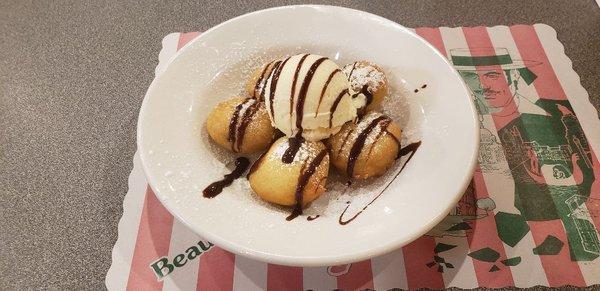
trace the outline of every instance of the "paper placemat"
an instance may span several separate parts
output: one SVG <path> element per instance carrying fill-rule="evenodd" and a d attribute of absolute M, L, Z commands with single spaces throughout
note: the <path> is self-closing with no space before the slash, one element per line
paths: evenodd
<path fill-rule="evenodd" d="M 161 204 L 148 186 L 136 152 L 118 231 L 119 235 L 113 250 L 112 263 L 105 280 L 108 290 L 334 290 L 375 290 L 458 287 L 559 286 L 565 285 L 588 286 L 600 283 L 600 165 L 596 155 L 600 150 L 600 120 L 552 27 L 542 24 L 491 27 L 419 28 L 414 30 L 451 60 L 471 90 L 480 115 L 481 140 L 479 162 L 471 184 L 462 199 L 443 222 L 426 235 L 400 249 L 382 256 L 343 266 L 301 268 L 273 265 L 234 255 L 199 237 L 174 218 Z M 171 33 L 163 39 L 156 75 L 160 74 L 168 60 L 179 49 L 200 33 Z"/>

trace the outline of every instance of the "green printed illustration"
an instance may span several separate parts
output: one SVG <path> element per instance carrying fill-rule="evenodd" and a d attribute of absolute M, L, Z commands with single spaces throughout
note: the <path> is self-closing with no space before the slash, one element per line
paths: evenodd
<path fill-rule="evenodd" d="M 500 258 L 500 253 L 492 248 L 487 247 L 480 249 L 467 254 L 469 256 L 473 259 L 484 262 L 493 263 L 493 264 L 489 270 L 489 272 L 495 272 L 500 270 L 500 266 L 499 268 L 497 262 Z M 517 256 L 518 257 L 508 258 L 500 261 L 503 265 L 508 267 L 512 266 L 516 266 L 521 263 L 521 257 Z"/>
<path fill-rule="evenodd" d="M 564 244 L 561 240 L 553 236 L 549 235 L 544 240 L 541 244 L 533 249 L 533 253 L 537 255 L 554 255 L 558 254 L 561 250 Z"/>
<path fill-rule="evenodd" d="M 591 193 L 591 187 L 595 180 L 592 163 L 591 151 L 583 132 L 567 101 L 557 101 L 540 99 L 536 102 L 551 115 L 521 114 L 498 132 L 504 148 L 515 186 L 514 200 L 515 206 L 527 221 L 544 221 L 560 219 L 566 230 L 572 260 L 593 260 L 600 255 L 600 242 L 589 211 L 585 205 Z"/>
<path fill-rule="evenodd" d="M 514 258 L 504 259 L 506 260 L 501 260 L 501 263 L 505 265 L 506 266 L 517 266 L 521 261 L 522 260 L 521 257 L 512 257 Z"/>
<path fill-rule="evenodd" d="M 456 245 L 450 245 L 442 243 L 437 243 L 434 249 L 434 250 L 435 255 L 433 257 L 433 261 L 426 263 L 427 268 L 433 268 L 431 267 L 437 266 L 437 268 L 436 268 L 438 272 L 443 273 L 445 268 L 448 269 L 453 269 L 454 265 L 448 262 L 446 262 L 444 258 L 440 256 L 440 253 L 450 250 L 456 247 Z"/>
<path fill-rule="evenodd" d="M 437 254 L 450 250 L 456 247 L 456 245 L 451 245 L 443 243 L 437 243 L 434 249 L 434 253 Z"/>
<path fill-rule="evenodd" d="M 449 50 L 451 61 L 470 89 L 480 117 L 480 151 L 478 160 L 481 173 L 492 178 L 499 177 L 512 183 L 504 188 L 505 193 L 495 193 L 499 199 L 511 199 L 517 211 L 498 210 L 494 217 L 499 238 L 510 247 L 515 247 L 530 230 L 527 222 L 559 220 L 566 231 L 567 241 L 563 242 L 549 235 L 548 241 L 536 248 L 536 254 L 551 254 L 561 242 L 568 248 L 573 261 L 592 261 L 600 256 L 600 243 L 598 231 L 594 225 L 594 219 L 600 216 L 600 201 L 590 198 L 594 183 L 598 183 L 600 173 L 594 173 L 592 151 L 582 128 L 568 100 L 557 100 L 556 96 L 537 96 L 536 83 L 545 72 L 535 69 L 543 63 L 535 60 L 516 60 L 507 48 L 453 48 Z M 434 236 L 467 236 L 476 220 L 492 215 L 496 205 L 490 198 L 478 199 L 472 183 L 460 202 L 447 218 L 428 234 Z M 508 260 L 505 265 L 515 263 Z M 478 255 L 476 251 L 468 255 Z"/>
<path fill-rule="evenodd" d="M 471 224 L 472 221 L 486 217 L 495 209 L 495 204 L 493 200 L 489 198 L 477 199 L 475 196 L 475 191 L 473 183 L 472 181 L 456 206 L 450 211 L 449 215 L 425 235 L 437 237 L 450 236 L 461 237 L 465 237 L 468 231 L 472 229 Z"/>
<path fill-rule="evenodd" d="M 535 105 L 537 99 L 521 94 L 519 90 L 520 86 L 531 85 L 537 77 L 529 68 L 540 65 L 540 62 L 530 61 L 513 60 L 506 48 L 479 48 L 465 49 L 459 48 L 450 50 L 451 60 L 465 82 L 471 90 L 475 105 L 480 115 L 480 149 L 479 164 L 482 172 L 499 171 L 499 163 L 505 159 L 501 143 L 495 134 L 495 129 L 490 129 L 483 124 L 483 116 L 490 115 L 505 117 L 524 111 L 545 115 L 545 111 Z M 477 55 L 476 58 L 470 55 Z"/>
<path fill-rule="evenodd" d="M 496 251 L 488 247 L 487 247 L 475 251 L 468 254 L 468 256 L 472 257 L 474 259 L 487 262 L 495 262 L 500 256 L 500 254 Z"/>
<path fill-rule="evenodd" d="M 530 230 L 528 225 L 521 215 L 502 212 L 498 212 L 495 216 L 495 220 L 499 237 L 503 242 L 512 247 L 516 246 L 516 245 Z"/>
<path fill-rule="evenodd" d="M 446 231 L 451 232 L 455 231 L 468 230 L 473 228 L 466 222 L 461 222 L 456 224 L 455 224 L 451 227 L 446 230 Z"/>
<path fill-rule="evenodd" d="M 165 277 L 177 271 L 181 268 L 185 266 L 188 262 L 192 261 L 201 256 L 205 253 L 211 250 L 214 244 L 210 242 L 201 240 L 194 244 L 190 246 L 183 252 L 176 255 L 171 258 L 164 256 L 151 263 L 149 266 L 155 275 L 157 281 L 161 281 L 165 279 Z"/>

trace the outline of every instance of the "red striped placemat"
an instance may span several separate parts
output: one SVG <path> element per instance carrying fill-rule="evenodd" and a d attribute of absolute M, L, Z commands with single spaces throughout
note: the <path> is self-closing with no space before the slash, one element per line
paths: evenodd
<path fill-rule="evenodd" d="M 251 260 L 225 251 L 196 235 L 179 222 L 160 204 L 147 184 L 136 153 L 129 181 L 129 189 L 124 202 L 124 212 L 119 224 L 119 236 L 113 250 L 113 261 L 106 278 L 106 287 L 111 290 L 290 290 L 375 289 L 379 290 L 453 287 L 560 286 L 564 285 L 587 286 L 600 283 L 600 166 L 596 154 L 600 149 L 600 120 L 553 29 L 546 24 L 490 27 L 418 28 L 414 30 L 450 59 L 472 91 L 480 116 L 481 139 L 479 163 L 470 186 L 461 200 L 445 220 L 428 234 L 400 249 L 385 255 L 349 265 L 302 268 L 279 266 Z M 179 49 L 200 33 L 172 33 L 164 38 L 156 74 L 160 74 L 167 60 Z"/>

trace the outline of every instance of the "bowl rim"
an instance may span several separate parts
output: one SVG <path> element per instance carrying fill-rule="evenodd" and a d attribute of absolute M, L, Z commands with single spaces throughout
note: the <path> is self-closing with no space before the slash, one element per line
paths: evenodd
<path fill-rule="evenodd" d="M 217 235 L 195 226 L 179 215 L 169 200 L 165 199 L 156 186 L 151 176 L 142 140 L 142 120 L 147 111 L 149 96 L 153 93 L 162 74 L 156 74 L 147 91 L 141 105 L 138 117 L 136 140 L 138 153 L 140 157 L 142 167 L 148 183 L 158 199 L 172 215 L 188 228 L 207 240 L 224 249 L 237 255 L 241 255 L 254 260 L 288 266 L 310 267 L 340 265 L 365 260 L 388 253 L 410 243 L 425 234 L 445 217 L 460 199 L 471 180 L 473 176 L 468 174 L 462 179 L 459 192 L 455 193 L 451 203 L 417 231 L 412 232 L 409 239 L 390 241 L 383 246 L 375 248 L 368 248 L 352 254 L 336 255 L 325 257 L 306 257 L 284 256 L 256 250 L 222 239 Z M 471 111 L 472 120 L 474 125 L 478 124 L 478 114 L 468 88 L 458 73 L 445 56 L 440 53 L 436 48 L 419 35 L 402 25 L 379 15 L 355 9 L 340 6 L 303 4 L 304 5 L 295 5 L 279 6 L 255 11 L 234 17 L 215 26 L 205 31 L 178 50 L 163 66 L 165 70 L 194 44 L 221 27 L 245 18 L 268 12 L 291 9 L 303 8 L 337 10 L 365 15 L 401 30 L 411 35 L 424 44 L 448 66 L 460 82 Z M 476 144 L 469 160 L 467 173 L 473 173 L 475 169 L 478 155 L 480 135 L 478 126 L 474 126 L 475 131 L 473 143 Z"/>

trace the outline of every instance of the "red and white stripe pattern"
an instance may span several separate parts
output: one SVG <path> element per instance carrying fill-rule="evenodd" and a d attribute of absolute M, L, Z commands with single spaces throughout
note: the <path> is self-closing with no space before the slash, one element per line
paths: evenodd
<path fill-rule="evenodd" d="M 486 217 L 474 221 L 467 237 L 422 237 L 400 249 L 385 255 L 346 266 L 326 267 L 299 268 L 273 265 L 234 255 L 216 246 L 159 280 L 149 265 L 162 257 L 172 258 L 203 240 L 171 216 L 148 187 L 136 153 L 134 159 L 134 168 L 129 178 L 129 190 L 124 201 L 124 213 L 119 224 L 119 237 L 113 251 L 113 262 L 107 274 L 106 285 L 109 290 L 324 290 L 406 289 L 457 287 L 465 288 L 518 286 L 527 287 L 538 285 L 551 286 L 571 285 L 584 286 L 600 283 L 600 259 L 590 262 L 574 262 L 570 260 L 565 230 L 560 221 L 528 222 L 531 230 L 515 247 L 508 246 L 498 239 L 493 213 L 498 212 L 519 213 L 514 205 L 514 185 L 511 178 L 479 169 L 474 176 L 475 193 L 477 198 L 491 197 L 495 202 L 497 208 Z M 600 181 L 600 168 L 596 154 L 600 149 L 600 121 L 594 108 L 590 105 L 587 93 L 581 86 L 552 28 L 545 25 L 523 26 L 510 27 L 436 28 L 419 28 L 414 30 L 447 57 L 451 48 L 505 47 L 509 50 L 513 59 L 537 60 L 541 65 L 530 68 L 538 77 L 533 86 L 521 88 L 526 95 L 536 98 L 542 96 L 570 102 L 585 132 L 594 154 L 593 162 L 597 181 Z M 156 74 L 160 74 L 164 65 L 174 53 L 200 33 L 172 33 L 164 38 Z M 537 256 L 532 253 L 532 248 L 541 243 L 549 233 L 566 242 L 560 254 L 553 256 Z M 492 248 L 500 253 L 499 271 L 488 272 L 493 264 L 476 260 L 465 254 L 485 247 Z M 444 272 L 438 272 L 437 265 L 431 268 L 427 264 L 434 260 L 434 247 L 439 243 L 457 246 L 439 255 L 455 268 L 444 268 Z M 497 130 L 510 121 L 508 117 L 496 117 L 488 115 L 483 117 L 483 124 L 497 137 Z M 592 187 L 591 198 L 598 202 L 590 202 L 585 206 L 600 212 L 600 182 Z M 500 264 L 500 260 L 516 256 L 523 258 L 520 265 L 509 267 Z M 498 167 L 508 173 L 508 163 L 500 158 Z M 595 225 L 600 227 L 600 214 L 592 217 Z"/>

